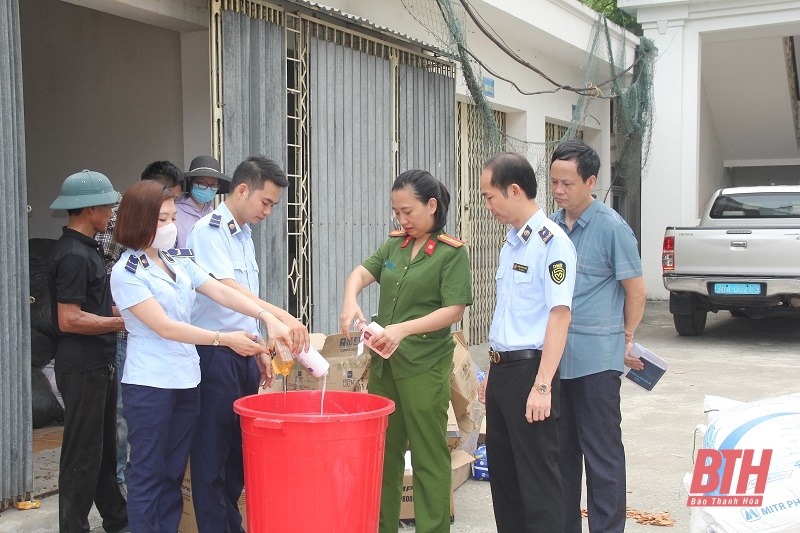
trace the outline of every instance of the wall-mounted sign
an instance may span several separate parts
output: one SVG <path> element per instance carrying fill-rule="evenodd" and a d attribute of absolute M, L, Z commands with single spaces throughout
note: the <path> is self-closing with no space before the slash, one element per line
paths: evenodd
<path fill-rule="evenodd" d="M 483 94 L 488 97 L 494 97 L 494 81 L 492 78 L 484 77 L 483 80 Z"/>

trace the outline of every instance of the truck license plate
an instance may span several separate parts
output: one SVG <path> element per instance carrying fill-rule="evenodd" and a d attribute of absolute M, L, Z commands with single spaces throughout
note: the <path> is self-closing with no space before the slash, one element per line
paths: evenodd
<path fill-rule="evenodd" d="M 724 295 L 761 295 L 761 284 L 739 283 L 714 283 L 714 293 Z"/>

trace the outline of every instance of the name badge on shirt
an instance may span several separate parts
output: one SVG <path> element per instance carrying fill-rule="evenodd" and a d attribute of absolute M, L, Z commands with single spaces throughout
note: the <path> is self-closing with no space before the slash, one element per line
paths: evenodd
<path fill-rule="evenodd" d="M 396 265 L 390 261 L 388 260 L 387 259 L 383 265 L 391 270 L 394 270 L 396 267 Z"/>
<path fill-rule="evenodd" d="M 516 263 L 514 263 L 512 269 L 523 273 L 527 273 L 528 269 L 528 266 Z"/>

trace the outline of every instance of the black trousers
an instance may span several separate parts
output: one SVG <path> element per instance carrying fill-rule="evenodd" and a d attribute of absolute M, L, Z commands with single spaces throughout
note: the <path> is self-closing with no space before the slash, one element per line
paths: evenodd
<path fill-rule="evenodd" d="M 491 365 L 486 394 L 487 431 L 486 441 L 491 490 L 498 533 L 554 533 L 563 529 L 564 511 L 559 463 L 559 443 L 556 422 L 559 415 L 559 381 L 557 372 L 553 380 L 551 415 L 543 421 L 529 423 L 525 417 L 526 402 L 533 386 L 540 362 L 539 358 Z"/>
<path fill-rule="evenodd" d="M 128 523 L 126 502 L 120 491 L 116 476 L 116 418 L 117 384 L 114 364 L 97 370 L 75 373 L 56 372 L 56 382 L 64 402 L 64 428 L 60 459 L 59 482 L 59 533 L 81 533 L 90 531 L 88 517 L 93 501 L 103 519 L 103 527 L 106 531 L 113 532 L 124 528 Z"/>
<path fill-rule="evenodd" d="M 586 477 L 589 532 L 594 533 L 621 533 L 625 530 L 626 512 L 626 475 L 625 454 L 621 434 L 620 385 L 620 371 L 610 370 L 578 378 L 561 380 L 561 397 L 562 415 L 558 421 L 559 437 L 562 446 L 560 462 L 566 512 L 564 532 L 569 533 L 582 533 L 580 506 L 583 472 L 585 467 Z"/>

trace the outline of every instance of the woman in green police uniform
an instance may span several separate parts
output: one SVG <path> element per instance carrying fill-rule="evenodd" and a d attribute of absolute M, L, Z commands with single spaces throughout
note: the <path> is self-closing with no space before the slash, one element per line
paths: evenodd
<path fill-rule="evenodd" d="M 461 320 L 466 306 L 472 303 L 468 253 L 463 242 L 444 233 L 442 229 L 446 220 L 450 197 L 445 187 L 426 170 L 408 170 L 395 180 L 392 190 L 392 209 L 402 229 L 391 232 L 390 237 L 372 256 L 354 269 L 346 282 L 340 324 L 342 332 L 347 335 L 355 318 L 366 320 L 357 302 L 358 293 L 376 280 L 381 286 L 377 322 L 386 329 L 372 338 L 373 346 L 390 355 L 386 360 L 373 352 L 368 387 L 370 393 L 392 399 L 397 406 L 390 418 L 386 435 L 379 532 L 398 532 L 405 450 L 410 447 L 413 475 L 416 533 L 446 532 L 450 530 L 450 503 L 451 463 L 446 437 L 447 411 L 450 398 L 450 380 L 454 343 L 450 331 L 451 325 Z"/>

